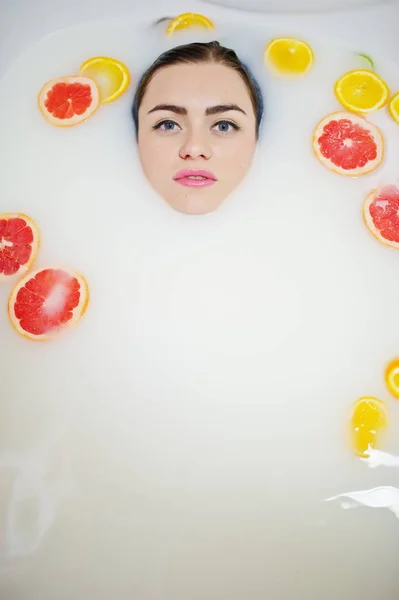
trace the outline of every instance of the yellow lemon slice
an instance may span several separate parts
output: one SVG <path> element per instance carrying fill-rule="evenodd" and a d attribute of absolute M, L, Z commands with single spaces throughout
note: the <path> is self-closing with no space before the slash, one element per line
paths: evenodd
<path fill-rule="evenodd" d="M 213 23 L 206 17 L 200 14 L 194 13 L 183 13 L 172 20 L 167 29 L 167 34 L 170 35 L 174 33 L 179 30 L 187 29 L 193 27 L 200 27 L 208 29 L 213 29 L 214 27 Z"/>
<path fill-rule="evenodd" d="M 293 38 L 276 38 L 269 42 L 265 50 L 265 62 L 275 73 L 288 76 L 303 76 L 311 67 L 314 60 L 314 56 L 312 48 L 304 41 Z"/>
<path fill-rule="evenodd" d="M 391 393 L 394 397 L 399 398 L 399 358 L 396 358 L 389 363 L 386 369 L 385 374 L 385 381 L 388 388 Z"/>
<path fill-rule="evenodd" d="M 363 457 L 367 457 L 366 452 L 369 446 L 375 449 L 378 436 L 382 430 L 386 428 L 388 424 L 388 413 L 383 401 L 370 397 L 363 397 L 355 402 L 350 423 L 350 430 L 353 448 L 356 454 Z"/>
<path fill-rule="evenodd" d="M 389 95 L 389 90 L 387 85 L 375 72 L 368 70 L 354 70 L 343 75 L 335 84 L 335 93 L 338 100 L 345 108 L 354 112 L 365 114 L 379 109 L 387 103 Z"/>
<path fill-rule="evenodd" d="M 398 123 L 399 123 L 399 93 L 398 91 L 391 99 L 388 106 L 389 112 L 393 119 Z"/>
<path fill-rule="evenodd" d="M 108 103 L 115 100 L 125 92 L 130 82 L 130 76 L 128 68 L 124 64 L 117 60 L 109 57 L 98 56 L 87 60 L 80 67 L 80 72 L 95 81 L 100 91 L 101 103 Z"/>

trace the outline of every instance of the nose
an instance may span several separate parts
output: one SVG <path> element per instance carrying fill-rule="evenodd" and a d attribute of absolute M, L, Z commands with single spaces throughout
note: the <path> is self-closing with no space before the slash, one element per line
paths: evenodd
<path fill-rule="evenodd" d="M 181 158 L 187 160 L 192 159 L 196 159 L 201 158 L 207 160 L 211 157 L 212 154 L 210 144 L 207 142 L 206 137 L 202 132 L 192 130 L 187 132 L 180 148 L 179 154 Z"/>

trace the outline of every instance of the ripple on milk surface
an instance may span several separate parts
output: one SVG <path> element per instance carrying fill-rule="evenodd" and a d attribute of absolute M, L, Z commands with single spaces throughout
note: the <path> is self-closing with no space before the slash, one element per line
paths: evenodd
<path fill-rule="evenodd" d="M 13 332 L 4 313 L 0 323 L 4 393 L 0 428 L 2 449 L 23 457 L 11 475 L 1 513 L 14 515 L 14 548 L 51 574 L 45 589 L 33 573 L 25 578 L 44 599 L 66 575 L 55 557 L 73 553 L 105 594 L 132 578 L 144 597 L 197 598 L 263 598 L 271 589 L 302 600 L 311 588 L 326 600 L 326 582 L 336 581 L 336 569 L 351 564 L 334 590 L 344 600 L 360 595 L 366 600 L 377 590 L 390 600 L 393 565 L 388 559 L 397 539 L 389 523 L 375 511 L 339 516 L 322 501 L 344 491 L 394 485 L 389 469 L 376 473 L 350 455 L 343 430 L 351 402 L 367 393 L 386 398 L 382 376 L 384 364 L 397 352 L 398 333 L 392 319 L 397 309 L 396 255 L 373 240 L 361 221 L 361 205 L 369 190 L 397 175 L 393 168 L 399 147 L 395 126 L 383 113 L 370 117 L 388 137 L 388 159 L 381 170 L 358 180 L 341 178 L 326 171 L 312 155 L 310 144 L 313 127 L 322 116 L 339 109 L 331 88 L 340 74 L 355 66 L 351 52 L 329 41 L 312 41 L 317 59 L 309 76 L 298 82 L 272 80 L 260 62 L 264 42 L 284 31 L 256 30 L 251 38 L 226 26 L 219 39 L 240 51 L 261 81 L 267 103 L 262 137 L 252 171 L 245 182 L 217 212 L 201 219 L 177 215 L 147 187 L 138 164 L 130 115 L 131 91 L 80 126 L 63 131 L 46 124 L 36 107 L 36 95 L 45 80 L 73 72 L 88 57 L 98 54 L 114 56 L 127 64 L 135 81 L 144 66 L 174 40 L 155 42 L 156 33 L 138 32 L 132 22 L 85 26 L 48 37 L 19 59 L 1 82 L 0 105 L 0 212 L 19 210 L 35 218 L 43 235 L 37 264 L 75 268 L 87 278 L 90 290 L 89 310 L 79 325 L 51 344 L 28 343 Z M 47 454 L 35 452 L 64 421 L 68 424 L 63 439 L 78 494 L 72 499 L 64 493 L 64 480 L 46 480 Z M 389 556 L 370 577 L 363 570 L 369 540 L 386 548 Z M 28 526 L 17 509 L 18 499 L 35 502 L 37 519 Z M 368 47 L 384 77 L 398 87 L 398 72 Z M 392 430 L 398 425 L 398 405 L 390 403 Z M 110 554 L 121 556 L 119 576 L 110 563 Z M 101 557 L 94 549 L 102 546 L 99 533 L 109 541 Z M 10 288 L 0 288 L 0 301 L 5 305 Z M 265 558 L 270 568 L 268 588 L 264 581 Z M 393 434 L 389 450 L 399 453 L 399 446 Z M 218 573 L 208 578 L 213 566 L 217 552 Z M 303 577 L 287 577 L 296 567 Z M 28 597 L 22 587 L 17 600 Z M 37 509 L 47 503 L 47 513 Z"/>

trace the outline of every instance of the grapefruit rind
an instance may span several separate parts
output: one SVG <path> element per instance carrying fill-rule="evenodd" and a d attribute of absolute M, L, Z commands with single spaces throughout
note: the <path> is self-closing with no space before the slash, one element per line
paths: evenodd
<path fill-rule="evenodd" d="M 99 90 L 101 103 L 109 103 L 114 101 L 122 95 L 127 89 L 131 81 L 129 70 L 125 64 L 118 60 L 113 58 L 102 56 L 97 56 L 87 60 L 81 65 L 79 70 L 83 75 L 87 70 L 87 75 L 96 82 Z M 114 92 L 108 95 L 104 94 L 101 88 L 101 75 L 108 70 L 114 71 L 120 79 Z M 100 80 L 96 81 L 96 76 L 99 76 Z M 115 78 L 114 73 L 113 76 Z"/>
<path fill-rule="evenodd" d="M 365 69 L 360 69 L 356 70 L 353 70 L 346 73 L 336 81 L 334 88 L 335 95 L 344 108 L 355 113 L 366 114 L 376 111 L 386 105 L 389 97 L 389 89 L 387 85 L 374 71 Z M 348 88 L 354 88 L 350 84 L 351 78 L 353 79 L 357 77 L 364 78 L 364 82 L 373 81 L 379 88 L 379 95 L 372 104 L 366 107 L 362 107 L 353 103 L 353 99 L 357 99 L 359 96 L 359 89 L 361 90 L 360 94 L 364 92 L 364 87 L 356 87 L 357 93 L 353 96 L 352 94 L 352 102 L 350 99 L 350 92 L 348 95 Z"/>
<path fill-rule="evenodd" d="M 394 358 L 387 366 L 385 372 L 385 380 L 387 387 L 389 391 L 395 398 L 399 398 L 399 358 Z"/>
<path fill-rule="evenodd" d="M 100 94 L 99 89 L 95 81 L 89 77 L 85 77 L 72 75 L 53 79 L 44 84 L 39 93 L 38 100 L 38 105 L 41 112 L 45 119 L 50 123 L 58 127 L 68 127 L 77 125 L 89 119 L 96 111 L 100 105 Z M 47 110 L 45 103 L 48 92 L 58 83 L 65 83 L 69 84 L 76 83 L 80 83 L 84 85 L 89 85 L 91 89 L 92 99 L 92 103 L 87 109 L 84 114 L 80 115 L 75 114 L 74 116 L 68 119 L 61 119 L 53 116 L 52 113 Z"/>
<path fill-rule="evenodd" d="M 367 458 L 367 452 L 369 448 L 376 448 L 377 442 L 381 442 L 381 438 L 389 423 L 389 418 L 388 411 L 383 401 L 376 398 L 367 396 L 358 399 L 354 404 L 351 414 L 350 423 L 350 427 L 351 444 L 354 452 L 358 457 Z"/>
<path fill-rule="evenodd" d="M 15 218 L 23 219 L 26 223 L 31 229 L 33 234 L 34 239 L 32 243 L 30 244 L 32 249 L 30 257 L 27 263 L 20 266 L 19 270 L 15 273 L 11 275 L 5 275 L 4 273 L 0 273 L 0 283 L 3 282 L 10 281 L 17 276 L 21 276 L 28 272 L 32 265 L 35 261 L 39 250 L 40 244 L 40 234 L 39 229 L 35 222 L 28 216 L 22 213 L 4 213 L 0 215 L 0 220 L 7 220 Z"/>
<path fill-rule="evenodd" d="M 369 122 L 362 116 L 353 113 L 340 111 L 332 113 L 322 119 L 317 125 L 313 135 L 312 142 L 314 154 L 325 167 L 332 171 L 341 175 L 354 177 L 364 175 L 376 169 L 381 163 L 384 157 L 384 140 L 382 134 L 377 126 Z M 319 148 L 318 139 L 323 133 L 324 128 L 331 120 L 348 119 L 368 130 L 372 135 L 377 146 L 377 155 L 376 159 L 367 163 L 364 167 L 360 167 L 350 170 L 346 170 L 336 165 L 330 160 L 322 155 Z"/>
<path fill-rule="evenodd" d="M 214 25 L 212 21 L 206 17 L 200 14 L 196 13 L 187 12 L 179 15 L 172 20 L 167 29 L 167 34 L 170 35 L 174 34 L 176 31 L 181 30 L 187 29 L 193 27 L 199 27 L 210 30 L 214 29 Z"/>
<path fill-rule="evenodd" d="M 68 329 L 72 328 L 77 325 L 86 312 L 89 300 L 89 289 L 86 279 L 79 273 L 70 269 L 51 266 L 47 266 L 36 270 L 29 273 L 15 285 L 9 297 L 8 308 L 8 312 L 10 321 L 15 330 L 24 338 L 35 341 L 47 341 L 52 340 Z M 39 273 L 48 269 L 61 270 L 76 278 L 80 286 L 80 300 L 78 305 L 73 311 L 73 316 L 69 321 L 58 328 L 51 331 L 51 332 L 39 335 L 35 335 L 22 328 L 18 319 L 15 314 L 14 309 L 18 293 L 30 279 L 32 279 Z"/>
<path fill-rule="evenodd" d="M 363 208 L 363 218 L 365 223 L 367 227 L 370 232 L 378 241 L 386 246 L 399 250 L 399 243 L 397 242 L 388 240 L 382 236 L 379 230 L 375 227 L 374 222 L 370 213 L 369 207 L 373 202 L 376 196 L 380 191 L 381 188 L 377 188 L 372 191 L 367 197 L 364 203 Z"/>

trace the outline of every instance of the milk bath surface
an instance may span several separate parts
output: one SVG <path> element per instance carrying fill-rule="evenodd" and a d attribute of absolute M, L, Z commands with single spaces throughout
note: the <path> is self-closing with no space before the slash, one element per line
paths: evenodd
<path fill-rule="evenodd" d="M 370 44 L 354 48 L 306 36 L 315 53 L 315 64 L 306 77 L 295 82 L 273 78 L 261 62 L 265 42 L 286 32 L 261 28 L 243 32 L 226 23 L 217 36 L 221 43 L 230 44 L 253 69 L 266 96 L 266 114 L 254 163 L 243 185 L 211 216 L 196 219 L 173 212 L 148 186 L 138 163 L 130 112 L 134 85 L 143 69 L 176 38 L 165 42 L 159 29 L 129 20 L 84 25 L 46 37 L 15 62 L 0 82 L 0 210 L 30 213 L 40 227 L 42 243 L 36 266 L 55 263 L 78 266 L 87 278 L 92 300 L 80 326 L 52 344 L 33 344 L 15 335 L 5 312 L 10 286 L 0 287 L 1 374 L 2 378 L 0 433 L 1 595 L 10 600 L 67 600 L 86 595 L 106 600 L 114 596 L 143 600 L 264 599 L 397 599 L 397 522 L 388 511 L 361 510 L 345 512 L 324 500 L 347 491 L 398 485 L 396 469 L 370 469 L 352 454 L 344 433 L 349 407 L 361 395 L 374 395 L 389 404 L 391 435 L 384 450 L 398 456 L 398 407 L 384 388 L 383 367 L 397 352 L 398 333 L 395 321 L 399 285 L 396 275 L 398 254 L 375 241 L 362 222 L 361 207 L 370 190 L 397 178 L 398 128 L 384 111 L 369 118 L 383 130 L 388 150 L 382 168 L 360 179 L 342 178 L 319 165 L 311 150 L 311 132 L 322 117 L 338 109 L 332 85 L 346 71 L 357 66 L 355 52 L 370 55 L 393 90 L 399 88 L 399 71 Z M 37 94 L 46 80 L 74 72 L 83 61 L 99 54 L 123 60 L 131 72 L 133 87 L 113 104 L 105 107 L 84 124 L 62 132 L 46 123 L 37 109 Z M 368 570 L 370 549 L 380 549 Z"/>

